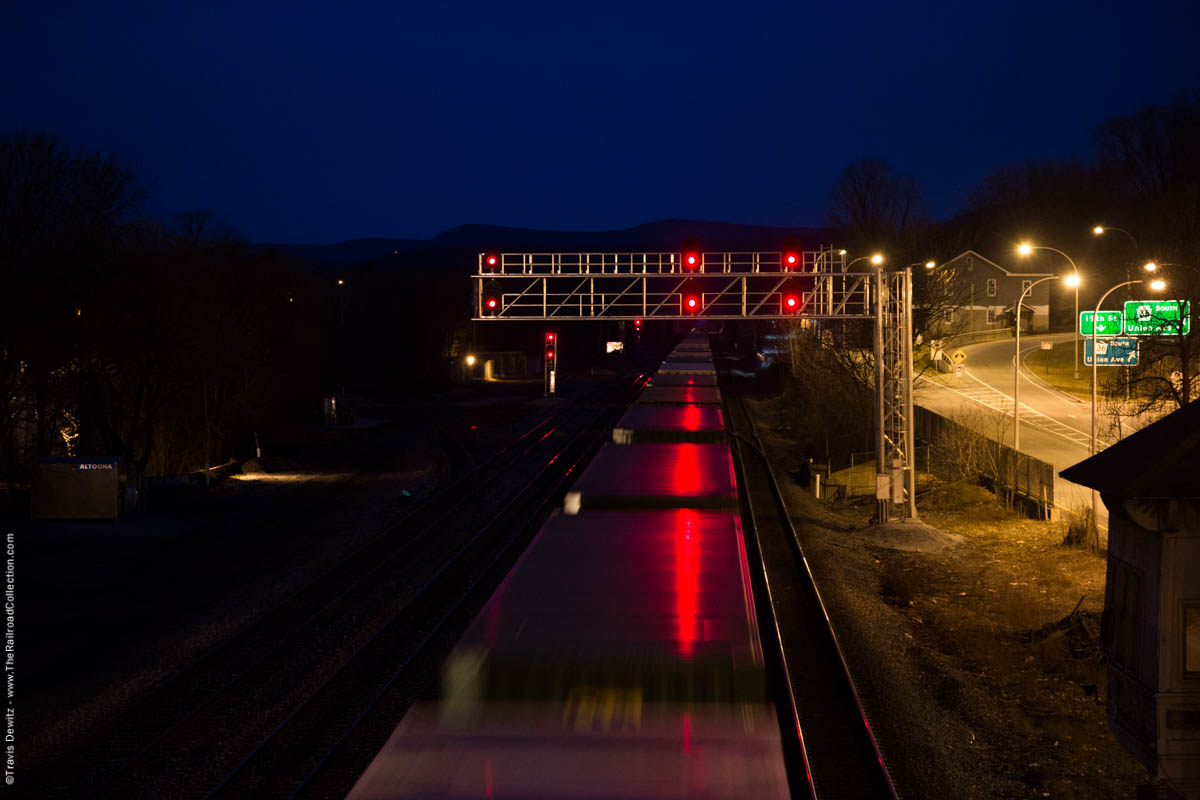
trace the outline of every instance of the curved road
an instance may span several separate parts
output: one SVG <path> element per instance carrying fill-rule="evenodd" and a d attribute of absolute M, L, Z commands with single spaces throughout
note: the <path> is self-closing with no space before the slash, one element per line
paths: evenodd
<path fill-rule="evenodd" d="M 964 375 L 960 378 L 917 379 L 914 402 L 1011 446 L 1013 442 L 1013 383 L 1014 339 L 1008 338 L 962 347 L 967 354 Z M 1058 478 L 1058 472 L 1090 456 L 1090 404 L 1055 390 L 1023 366 L 1020 375 L 1020 451 L 1052 464 L 1055 472 L 1055 504 L 1057 508 L 1078 509 L 1091 504 L 1091 490 Z M 1022 360 L 1045 340 L 1053 342 L 1055 347 L 1071 347 L 1073 333 L 1023 335 L 1021 345 Z M 1103 531 L 1107 524 L 1107 513 L 1101 505 L 1099 522 Z M 1096 445 L 1101 449 L 1110 442 L 1099 440 Z"/>

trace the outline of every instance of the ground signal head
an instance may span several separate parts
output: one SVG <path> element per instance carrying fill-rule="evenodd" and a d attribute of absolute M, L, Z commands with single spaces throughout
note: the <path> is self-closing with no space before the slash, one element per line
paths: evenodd
<path fill-rule="evenodd" d="M 793 271 L 797 269 L 800 262 L 800 258 L 798 253 L 793 251 L 789 251 L 782 254 L 782 262 L 784 271 Z"/>
<path fill-rule="evenodd" d="M 481 264 L 485 270 L 494 270 L 500 266 L 500 258 L 498 254 L 494 253 L 485 253 L 481 255 Z"/>

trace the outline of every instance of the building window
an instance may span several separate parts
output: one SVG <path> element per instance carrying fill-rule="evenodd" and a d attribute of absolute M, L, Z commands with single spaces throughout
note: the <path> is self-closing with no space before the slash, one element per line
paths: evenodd
<path fill-rule="evenodd" d="M 1032 284 L 1032 280 L 1022 280 L 1022 286 L 1021 284 L 1022 293 L 1029 289 Z"/>
<path fill-rule="evenodd" d="M 967 256 L 965 260 L 967 268 L 972 270 L 973 266 L 973 256 Z"/>
<path fill-rule="evenodd" d="M 1200 605 L 1185 606 L 1184 634 L 1185 638 L 1184 668 L 1186 677 L 1200 678 Z"/>
<path fill-rule="evenodd" d="M 988 297 L 995 297 L 997 293 L 997 280 L 993 278 L 988 278 L 986 284 L 986 292 Z"/>
<path fill-rule="evenodd" d="M 994 324 L 996 321 L 996 309 L 988 307 L 986 314 L 986 320 L 988 324 Z"/>

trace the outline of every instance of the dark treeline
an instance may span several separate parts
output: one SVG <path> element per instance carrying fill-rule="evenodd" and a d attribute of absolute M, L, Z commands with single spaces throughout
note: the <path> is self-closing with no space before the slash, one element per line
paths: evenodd
<path fill-rule="evenodd" d="M 251 451 L 254 436 L 318 418 L 320 397 L 345 391 L 387 400 L 426 393 L 452 373 L 448 366 L 474 348 L 537 350 L 538 326 L 471 327 L 469 281 L 478 247 L 464 241 L 397 250 L 396 256 L 343 267 L 305 263 L 283 250 L 250 245 L 210 212 L 184 213 L 167 225 L 144 215 L 145 190 L 138 174 L 115 156 L 76 151 L 49 134 L 21 134 L 0 139 L 0 471 L 8 484 L 28 481 L 30 464 L 39 455 L 118 455 L 131 477 L 181 473 Z M 829 193 L 829 215 L 836 243 L 858 255 L 882 249 L 891 265 L 947 260 L 969 248 L 1011 264 L 1017 242 L 1026 239 L 1071 253 L 1085 276 L 1081 308 L 1149 260 L 1185 266 L 1164 267 L 1171 299 L 1200 301 L 1200 108 L 1200 92 L 1105 121 L 1095 132 L 1095 156 L 1091 161 L 1035 162 L 999 167 L 966 194 L 960 214 L 945 222 L 931 221 L 920 184 L 875 158 L 850 165 Z M 1142 366 L 1135 371 L 1136 393 L 1150 405 L 1190 401 L 1198 365 L 1185 337 L 1165 337 L 1143 345 Z M 923 269 L 916 269 L 917 325 L 952 298 L 938 298 Z M 1071 330 L 1073 309 L 1061 289 L 1052 304 L 1056 329 Z M 1039 272 L 1066 272 L 1066 264 L 1056 254 L 1039 252 L 1031 265 Z M 1136 245 L 1122 234 L 1093 235 L 1097 223 L 1132 232 Z M 801 406 L 818 414 L 825 397 L 818 391 Z"/>
<path fill-rule="evenodd" d="M 74 151 L 53 135 L 18 133 L 0 140 L 0 421 L 1 468 L 9 485 L 27 481 L 33 458 L 50 455 L 118 455 L 130 477 L 189 471 L 223 459 L 255 434 L 315 414 L 320 391 L 329 385 L 326 333 L 330 317 L 328 293 L 314 276 L 269 252 L 257 251 L 205 211 L 180 215 L 169 227 L 140 215 L 145 192 L 137 174 L 114 156 Z"/>

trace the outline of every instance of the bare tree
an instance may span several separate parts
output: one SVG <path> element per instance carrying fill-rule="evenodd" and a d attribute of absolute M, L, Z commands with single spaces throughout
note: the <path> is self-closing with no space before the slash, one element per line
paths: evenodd
<path fill-rule="evenodd" d="M 830 224 L 846 229 L 862 240 L 878 242 L 911 232 L 913 228 L 928 221 L 928 213 L 925 198 L 919 182 L 914 178 L 897 175 L 885 161 L 875 158 L 867 158 L 848 165 L 837 179 L 829 194 L 828 213 Z"/>

